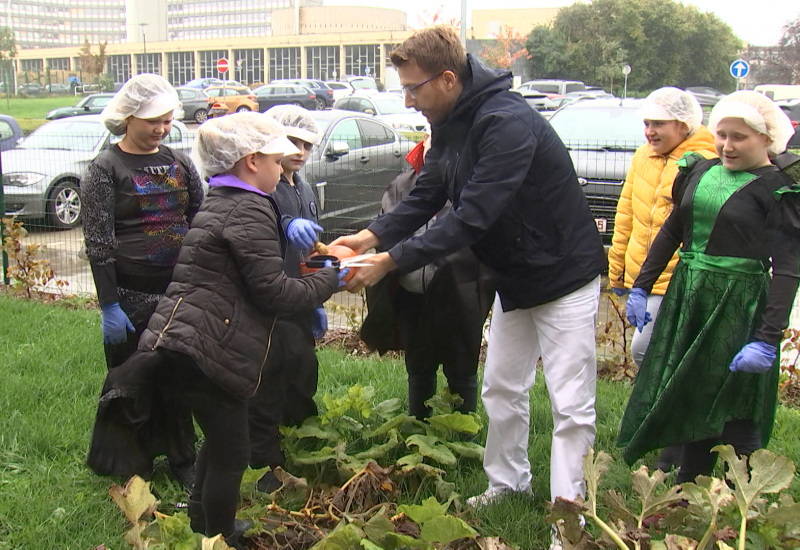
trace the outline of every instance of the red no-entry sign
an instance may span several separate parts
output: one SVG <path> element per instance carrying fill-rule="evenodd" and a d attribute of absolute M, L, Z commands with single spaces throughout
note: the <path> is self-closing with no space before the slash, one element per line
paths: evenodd
<path fill-rule="evenodd" d="M 229 67 L 228 60 L 225 58 L 220 58 L 217 63 L 217 70 L 221 73 L 225 73 L 227 72 Z"/>

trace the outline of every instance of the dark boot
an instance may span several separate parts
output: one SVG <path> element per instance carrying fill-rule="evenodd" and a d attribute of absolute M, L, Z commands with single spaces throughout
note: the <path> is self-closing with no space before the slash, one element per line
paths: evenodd
<path fill-rule="evenodd" d="M 191 530 L 197 533 L 205 534 L 205 517 L 201 501 L 189 499 L 188 502 L 188 515 L 190 519 Z"/>
<path fill-rule="evenodd" d="M 194 487 L 196 475 L 194 462 L 192 462 L 180 465 L 174 465 L 170 464 L 170 471 L 171 475 L 186 491 L 190 493 Z"/>
<path fill-rule="evenodd" d="M 436 391 L 436 377 L 427 377 L 409 374 L 408 382 L 409 394 L 409 415 L 413 416 L 421 420 L 430 416 L 431 412 L 430 408 L 425 405 L 425 401 L 433 397 Z"/>
<path fill-rule="evenodd" d="M 465 414 L 476 411 L 478 394 L 477 391 L 477 376 L 469 376 L 471 377 L 462 378 L 457 381 L 449 382 L 449 391 L 454 394 L 458 394 L 462 398 L 462 403 L 455 410 Z"/>
<path fill-rule="evenodd" d="M 675 468 L 680 467 L 683 451 L 683 445 L 675 445 L 663 449 L 660 453 L 655 466 L 658 469 L 664 472 L 668 472 Z"/>
<path fill-rule="evenodd" d="M 263 475 L 258 481 L 257 486 L 258 491 L 269 494 L 277 490 L 282 486 L 282 482 L 278 480 L 273 471 L 270 470 Z"/>
<path fill-rule="evenodd" d="M 234 519 L 234 529 L 233 533 L 225 537 L 225 541 L 227 545 L 236 550 L 248 550 L 243 536 L 245 532 L 253 527 L 253 522 L 249 520 Z"/>

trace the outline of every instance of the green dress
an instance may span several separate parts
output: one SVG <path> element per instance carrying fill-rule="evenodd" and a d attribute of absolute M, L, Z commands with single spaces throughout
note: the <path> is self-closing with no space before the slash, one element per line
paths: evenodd
<path fill-rule="evenodd" d="M 698 163 L 681 184 L 676 181 L 676 207 L 654 243 L 635 286 L 649 290 L 668 258 L 682 241 L 680 257 L 659 312 L 653 335 L 622 421 L 618 442 L 628 463 L 632 463 L 650 450 L 719 436 L 728 420 L 751 419 L 759 426 L 765 446 L 771 433 L 776 404 L 779 361 L 767 374 L 733 373 L 728 369 L 731 361 L 744 345 L 755 339 L 776 345 L 787 323 L 800 269 L 800 231 L 785 227 L 784 207 L 797 210 L 797 199 L 779 201 L 776 192 L 792 182 L 774 167 L 747 172 L 730 172 L 715 160 Z M 771 285 L 770 267 L 794 266 L 778 285 Z M 795 250 L 783 245 L 788 241 L 795 242 Z"/>

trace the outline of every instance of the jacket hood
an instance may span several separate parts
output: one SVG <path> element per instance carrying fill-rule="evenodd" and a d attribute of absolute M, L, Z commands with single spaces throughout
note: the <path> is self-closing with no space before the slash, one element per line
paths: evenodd
<path fill-rule="evenodd" d="M 442 122 L 431 125 L 433 129 L 456 125 L 470 125 L 476 111 L 485 101 L 487 97 L 512 88 L 512 75 L 510 71 L 501 69 L 490 69 L 471 54 L 467 54 L 469 75 L 465 80 L 462 90 L 451 113 Z"/>

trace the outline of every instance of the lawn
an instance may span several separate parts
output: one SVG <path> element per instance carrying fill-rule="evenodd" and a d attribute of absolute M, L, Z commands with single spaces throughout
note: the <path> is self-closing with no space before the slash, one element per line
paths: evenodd
<path fill-rule="evenodd" d="M 98 394 L 105 370 L 100 341 L 100 319 L 97 310 L 23 301 L 0 294 L 0 319 L 4 320 L 0 340 L 0 515 L 0 550 L 32 549 L 87 550 L 104 543 L 110 550 L 127 548 L 122 538 L 126 526 L 123 518 L 107 496 L 112 479 L 95 476 L 84 465 Z M 544 518 L 548 491 L 550 412 L 546 390 L 540 377 L 531 395 L 530 452 L 535 498 L 512 498 L 465 515 L 485 536 L 500 536 L 522 549 L 547 547 L 549 528 Z M 319 350 L 321 369 L 319 398 L 324 392 L 339 395 L 355 383 L 374 387 L 378 401 L 396 396 L 406 403 L 405 372 L 400 358 L 359 357 L 331 347 Z M 601 381 L 598 388 L 598 429 L 597 448 L 610 452 L 616 461 L 603 479 L 602 489 L 615 488 L 625 493 L 630 490 L 630 469 L 621 462 L 614 444 L 617 426 L 630 389 L 624 384 Z M 796 463 L 800 457 L 800 413 L 780 407 L 771 451 L 788 456 Z M 446 475 L 463 497 L 484 491 L 487 482 L 479 463 L 449 471 Z M 172 514 L 176 503 L 187 498 L 163 473 L 157 473 L 152 484 L 161 501 L 160 510 Z M 791 493 L 796 500 L 800 497 L 800 487 L 795 479 Z M 486 429 L 477 439 L 483 443 Z"/>
<path fill-rule="evenodd" d="M 48 112 L 56 108 L 75 105 L 81 98 L 81 96 L 68 95 L 58 95 L 60 96 L 29 98 L 24 98 L 0 96 L 0 113 L 12 116 L 18 121 L 24 132 L 29 133 L 45 122 L 45 117 Z"/>

